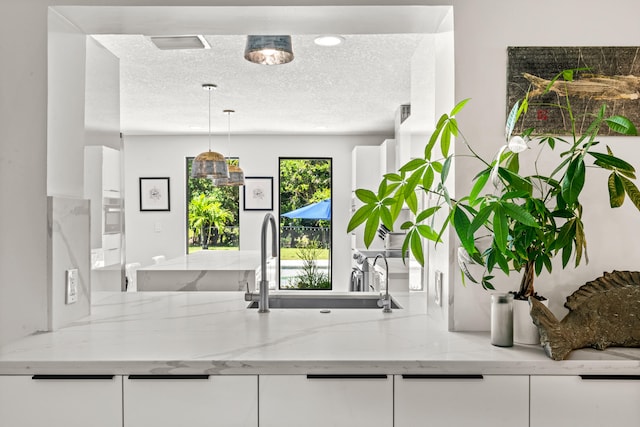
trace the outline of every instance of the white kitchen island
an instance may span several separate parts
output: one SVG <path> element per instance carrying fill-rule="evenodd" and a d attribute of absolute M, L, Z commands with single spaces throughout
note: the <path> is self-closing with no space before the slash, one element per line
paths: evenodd
<path fill-rule="evenodd" d="M 194 253 L 166 260 L 154 265 L 137 269 L 137 291 L 246 291 L 248 287 L 253 290 L 261 277 L 260 256 L 260 251 L 227 251 L 203 250 Z M 272 258 L 269 263 L 272 279 L 275 271 L 275 263 Z"/>

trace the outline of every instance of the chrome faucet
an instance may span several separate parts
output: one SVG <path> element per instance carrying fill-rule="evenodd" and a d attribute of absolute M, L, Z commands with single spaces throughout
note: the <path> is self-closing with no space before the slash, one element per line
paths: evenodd
<path fill-rule="evenodd" d="M 385 268 L 385 293 L 384 297 L 380 291 L 380 299 L 378 305 L 382 307 L 384 313 L 388 313 L 392 312 L 391 305 L 391 301 L 389 293 L 389 282 L 388 284 L 389 273 L 388 262 L 385 254 L 380 253 L 376 255 L 373 264 L 373 268 L 380 257 L 384 260 Z"/>
<path fill-rule="evenodd" d="M 261 229 L 261 279 L 259 283 L 259 290 L 258 313 L 265 313 L 269 312 L 269 284 L 267 276 L 267 232 L 269 224 L 271 224 L 272 256 L 277 256 L 278 246 L 276 230 L 277 230 L 276 222 L 274 217 L 271 213 L 267 213 L 264 217 Z"/>

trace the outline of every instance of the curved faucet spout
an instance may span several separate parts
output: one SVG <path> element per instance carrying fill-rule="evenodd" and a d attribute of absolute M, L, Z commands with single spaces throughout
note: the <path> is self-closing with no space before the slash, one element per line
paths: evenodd
<path fill-rule="evenodd" d="M 389 285 L 388 281 L 389 275 L 389 271 L 387 257 L 382 253 L 376 254 L 373 264 L 374 268 L 379 258 L 381 258 L 384 260 L 385 268 L 385 297 L 380 292 L 381 299 L 380 301 L 382 305 L 384 313 L 388 313 L 392 312 L 391 305 L 391 301 L 389 293 Z"/>
<path fill-rule="evenodd" d="M 269 284 L 267 276 L 267 232 L 270 223 L 272 232 L 271 237 L 272 246 L 271 253 L 273 257 L 277 256 L 278 250 L 277 231 L 277 227 L 275 219 L 271 213 L 267 213 L 264 218 L 261 229 L 261 278 L 259 287 L 260 289 L 259 307 L 258 312 L 263 313 L 269 312 L 269 302 L 268 298 L 269 290 Z"/>

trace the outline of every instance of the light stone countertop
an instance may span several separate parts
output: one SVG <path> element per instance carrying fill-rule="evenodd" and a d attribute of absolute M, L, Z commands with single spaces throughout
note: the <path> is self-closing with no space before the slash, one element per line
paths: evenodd
<path fill-rule="evenodd" d="M 509 349 L 491 346 L 488 333 L 448 332 L 425 314 L 425 293 L 398 294 L 394 296 L 404 308 L 386 314 L 378 309 L 334 309 L 326 315 L 315 309 L 275 309 L 263 315 L 248 309 L 241 292 L 140 292 L 136 293 L 103 293 L 94 295 L 91 315 L 55 332 L 34 334 L 0 348 L 0 374 L 198 374 L 272 374 L 343 373 L 426 374 L 434 373 L 527 374 L 640 374 L 640 349 L 613 348 L 603 352 L 590 349 L 574 351 L 570 360 L 557 362 L 547 358 L 540 346 L 515 345 Z"/>

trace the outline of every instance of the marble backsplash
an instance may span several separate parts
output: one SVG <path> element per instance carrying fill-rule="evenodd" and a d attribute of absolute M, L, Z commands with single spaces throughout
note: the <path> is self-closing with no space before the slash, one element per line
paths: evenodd
<path fill-rule="evenodd" d="M 48 233 L 48 275 L 47 291 L 48 301 L 48 330 L 56 330 L 79 318 L 86 316 L 90 313 L 91 290 L 90 283 L 90 204 L 89 200 L 49 196 L 48 201 L 47 227 Z M 72 304 L 66 304 L 66 272 L 70 269 L 78 269 L 77 301 Z"/>

